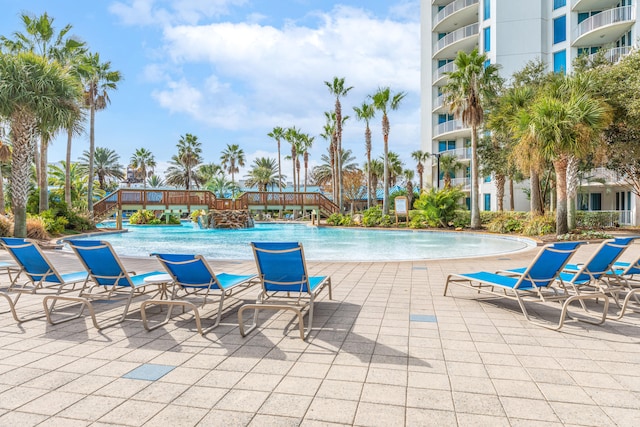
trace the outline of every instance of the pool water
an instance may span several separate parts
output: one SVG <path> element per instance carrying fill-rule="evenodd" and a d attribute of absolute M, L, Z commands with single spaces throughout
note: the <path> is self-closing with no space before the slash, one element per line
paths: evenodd
<path fill-rule="evenodd" d="M 148 256 L 151 252 L 203 254 L 206 258 L 243 260 L 254 259 L 249 243 L 253 241 L 298 241 L 303 243 L 306 259 L 317 261 L 389 261 L 458 258 L 486 255 L 498 255 L 522 250 L 535 246 L 535 242 L 527 239 L 469 233 L 418 231 L 405 231 L 353 228 L 317 227 L 300 224 L 260 223 L 253 228 L 236 230 L 211 229 L 205 230 L 195 227 L 189 222 L 180 226 L 128 226 L 129 232 L 100 235 L 100 239 L 110 242 L 119 255 Z"/>

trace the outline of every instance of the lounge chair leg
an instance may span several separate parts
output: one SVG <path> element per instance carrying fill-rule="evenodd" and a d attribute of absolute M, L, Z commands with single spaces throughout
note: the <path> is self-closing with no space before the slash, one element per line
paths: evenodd
<path fill-rule="evenodd" d="M 23 321 L 19 318 L 15 309 L 14 301 L 7 295 L 3 293 L 0 292 L 0 295 L 6 299 L 9 306 L 9 310 L 11 313 L 15 321 L 19 323 Z"/>
<path fill-rule="evenodd" d="M 93 324 L 96 329 L 99 330 L 107 326 L 100 326 L 97 321 L 94 310 L 90 301 L 85 298 L 79 297 L 53 296 L 48 296 L 43 299 L 44 309 L 47 320 L 50 324 L 55 325 L 80 318 L 83 314 L 84 308 L 87 308 Z M 79 303 L 83 306 L 77 315 L 57 321 L 53 320 L 51 315 L 55 304 L 59 300 L 77 303 Z M 50 308 L 48 305 L 49 300 L 54 300 Z"/>

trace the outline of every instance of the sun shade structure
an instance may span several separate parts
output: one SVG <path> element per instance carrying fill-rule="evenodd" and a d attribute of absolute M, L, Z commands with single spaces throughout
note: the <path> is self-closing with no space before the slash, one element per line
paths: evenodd
<path fill-rule="evenodd" d="M 1 296 L 7 300 L 14 319 L 19 322 L 43 317 L 18 318 L 15 308 L 21 295 L 25 293 L 33 294 L 37 293 L 52 292 L 56 295 L 81 289 L 88 277 L 87 271 L 79 271 L 62 274 L 58 271 L 35 241 L 28 239 L 20 238 L 2 237 L 0 240 L 3 246 L 15 261 L 15 265 L 6 265 L 11 282 L 6 292 L 0 292 Z M 17 272 L 12 277 L 11 271 Z M 48 310 L 54 310 L 52 305 Z M 13 298 L 9 294 L 16 294 Z"/>
<path fill-rule="evenodd" d="M 164 325 L 170 320 L 173 308 L 177 306 L 188 308 L 193 311 L 198 332 L 203 335 L 219 325 L 223 312 L 223 304 L 226 297 L 239 287 L 246 287 L 254 283 L 252 279 L 256 279 L 256 275 L 236 275 L 224 273 L 215 274 L 210 265 L 202 255 L 178 254 L 159 254 L 154 254 L 172 278 L 173 290 L 170 300 L 156 299 L 144 301 L 141 305 L 141 311 L 144 327 L 148 330 L 152 330 Z M 204 308 L 208 298 L 214 294 L 219 294 L 218 310 L 215 323 L 208 328 L 202 330 L 201 316 L 198 308 Z M 168 311 L 164 321 L 149 328 L 146 307 L 150 305 L 163 305 L 168 306 Z M 202 302 L 199 306 L 185 299 L 193 296 L 202 297 Z"/>
<path fill-rule="evenodd" d="M 86 308 L 96 329 L 101 329 L 121 323 L 126 318 L 133 296 L 146 293 L 146 287 L 155 287 L 144 282 L 145 277 L 164 273 L 159 271 L 154 271 L 142 274 L 127 271 L 116 253 L 108 242 L 89 240 L 69 240 L 69 245 L 76 254 L 88 272 L 89 278 L 85 285 L 77 296 L 58 295 L 45 297 L 43 302 L 47 315 L 47 319 L 52 325 L 80 318 Z M 114 321 L 98 322 L 93 302 L 110 300 L 124 300 L 125 304 L 121 315 Z M 65 317 L 61 320 L 54 321 L 48 308 L 48 304 L 51 300 L 54 305 L 58 300 L 81 304 L 80 310 L 75 316 Z"/>
<path fill-rule="evenodd" d="M 517 301 L 526 319 L 535 324 L 552 329 L 557 330 L 562 327 L 567 316 L 569 305 L 576 300 L 583 305 L 583 301 L 588 299 L 604 301 L 602 317 L 598 320 L 593 321 L 589 319 L 577 318 L 577 320 L 595 324 L 601 324 L 605 321 L 608 308 L 608 297 L 602 292 L 591 292 L 587 294 L 572 294 L 563 284 L 559 276 L 571 257 L 584 242 L 561 242 L 545 245 L 539 252 L 529 265 L 523 269 L 502 271 L 495 273 L 482 271 L 473 273 L 453 274 L 447 277 L 444 293 L 445 297 L 450 284 L 455 284 L 503 298 L 513 299 Z M 557 324 L 546 322 L 537 321 L 530 316 L 525 305 L 525 301 L 531 301 L 544 303 L 551 302 L 561 302 L 560 318 Z"/>
<path fill-rule="evenodd" d="M 259 277 L 262 287 L 255 304 L 246 304 L 241 307 L 238 314 L 241 335 L 245 336 L 257 327 L 259 309 L 292 310 L 298 317 L 300 336 L 303 340 L 307 338 L 313 327 L 313 313 L 315 300 L 320 292 L 326 287 L 329 293 L 329 299 L 332 299 L 331 280 L 330 276 L 309 276 L 307 269 L 302 245 L 298 242 L 251 242 Z M 254 309 L 253 323 L 245 332 L 243 317 L 243 312 L 248 309 Z M 308 311 L 308 326 L 305 333 L 304 316 Z"/>

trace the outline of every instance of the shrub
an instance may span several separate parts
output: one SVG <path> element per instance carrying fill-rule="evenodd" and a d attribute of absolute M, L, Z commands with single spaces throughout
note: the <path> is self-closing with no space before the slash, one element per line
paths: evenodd
<path fill-rule="evenodd" d="M 333 213 L 326 219 L 327 224 L 333 225 L 335 226 L 340 225 L 342 215 L 339 213 Z"/>
<path fill-rule="evenodd" d="M 547 214 L 548 215 L 536 216 L 532 216 L 523 224 L 522 234 L 530 236 L 537 236 L 549 234 L 554 233 L 556 229 L 555 217 Z"/>
<path fill-rule="evenodd" d="M 363 212 L 363 220 L 362 222 L 365 227 L 374 227 L 380 225 L 382 221 L 382 208 L 379 206 L 373 206 Z"/>
<path fill-rule="evenodd" d="M 492 232 L 501 233 L 521 233 L 525 223 L 528 218 L 526 213 L 520 212 L 492 212 L 493 215 L 488 216 L 490 219 L 487 224 L 487 229 Z"/>
<path fill-rule="evenodd" d="M 427 223 L 426 219 L 423 214 L 422 211 L 417 210 L 413 210 L 409 212 L 409 217 L 410 219 L 409 224 L 409 228 L 416 229 L 420 229 L 425 228 L 427 227 Z"/>
<path fill-rule="evenodd" d="M 152 220 L 156 219 L 154 213 L 151 211 L 142 209 L 136 212 L 131 215 L 129 219 L 129 223 L 132 224 L 142 225 L 143 224 L 149 224 Z"/>
<path fill-rule="evenodd" d="M 619 214 L 616 212 L 610 212 L 578 211 L 576 214 L 576 226 L 578 227 L 592 229 L 596 228 L 603 229 L 617 227 L 619 224 Z"/>
<path fill-rule="evenodd" d="M 13 222 L 8 218 L 1 214 L 0 219 L 0 237 L 7 237 L 12 235 Z"/>
<path fill-rule="evenodd" d="M 27 233 L 27 237 L 32 239 L 45 240 L 49 239 L 49 236 L 46 230 L 46 226 L 44 221 L 41 217 L 33 216 L 28 216 L 26 221 Z"/>
<path fill-rule="evenodd" d="M 557 236 L 558 240 L 583 240 L 606 239 L 610 239 L 614 236 L 601 231 L 586 230 L 576 233 L 570 233 L 562 235 Z"/>
<path fill-rule="evenodd" d="M 453 187 L 437 190 L 433 188 L 427 192 L 423 193 L 414 205 L 417 209 L 422 211 L 425 218 L 428 224 L 433 227 L 447 227 L 451 225 L 456 215 L 456 211 L 459 207 L 458 201 L 465 196 L 459 188 Z"/>
<path fill-rule="evenodd" d="M 69 222 L 67 218 L 63 216 L 57 216 L 55 211 L 53 209 L 49 209 L 44 211 L 40 216 L 45 226 L 46 231 L 50 234 L 56 235 L 63 234 Z"/>
<path fill-rule="evenodd" d="M 456 210 L 454 213 L 453 218 L 450 222 L 453 227 L 457 228 L 461 228 L 470 227 L 471 221 L 471 216 L 470 211 L 466 210 Z"/>

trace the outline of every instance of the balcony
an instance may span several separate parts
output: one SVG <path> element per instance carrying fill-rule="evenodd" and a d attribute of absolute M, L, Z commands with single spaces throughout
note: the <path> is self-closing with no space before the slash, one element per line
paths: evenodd
<path fill-rule="evenodd" d="M 450 32 L 467 25 L 478 22 L 478 8 L 479 0 L 456 0 L 445 7 L 434 16 L 433 25 L 433 32 Z"/>
<path fill-rule="evenodd" d="M 455 70 L 455 66 L 453 62 L 449 62 L 442 66 L 437 69 L 434 73 L 433 80 L 433 85 L 438 84 L 441 80 L 446 78 L 447 76 L 446 72 L 447 73 L 451 72 Z"/>
<path fill-rule="evenodd" d="M 457 120 L 450 120 L 443 123 L 436 125 L 433 130 L 433 138 L 449 138 L 454 139 L 460 137 L 470 136 L 471 132 L 471 129 L 463 125 L 461 121 Z"/>
<path fill-rule="evenodd" d="M 478 45 L 479 33 L 479 24 L 475 23 L 459 29 L 447 34 L 435 43 L 433 49 L 433 57 L 448 58 L 455 56 L 459 50 L 470 51 Z"/>
<path fill-rule="evenodd" d="M 600 51 L 594 54 L 589 55 L 588 58 L 590 62 L 594 61 L 598 56 L 603 55 L 605 60 L 612 63 L 616 63 L 624 56 L 630 53 L 632 49 L 630 46 L 626 46 L 622 47 L 618 47 L 606 50 Z"/>
<path fill-rule="evenodd" d="M 572 0 L 572 10 L 578 12 L 584 12 L 594 10 L 605 10 L 616 6 L 619 2 L 619 0 Z"/>
<path fill-rule="evenodd" d="M 432 112 L 435 113 L 443 113 L 447 111 L 449 109 L 445 106 L 444 101 L 444 95 L 439 95 L 433 99 L 432 108 Z"/>
<path fill-rule="evenodd" d="M 636 13 L 634 6 L 625 6 L 607 10 L 590 17 L 579 24 L 573 31 L 573 47 L 600 46 L 615 42 L 634 25 Z"/>
<path fill-rule="evenodd" d="M 456 157 L 459 161 L 469 160 L 471 159 L 471 155 L 472 151 L 470 146 L 465 148 L 461 148 L 450 150 L 440 151 L 442 152 L 436 153 L 441 156 L 444 155 L 451 155 Z"/>
<path fill-rule="evenodd" d="M 454 178 L 451 180 L 451 184 L 453 187 L 460 186 L 461 186 L 463 191 L 469 191 L 471 188 L 471 180 L 468 176 L 464 178 Z"/>

